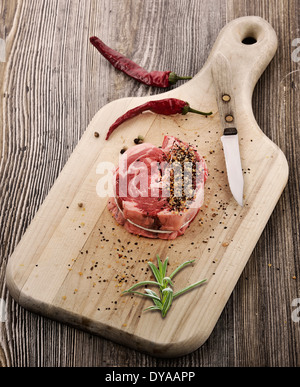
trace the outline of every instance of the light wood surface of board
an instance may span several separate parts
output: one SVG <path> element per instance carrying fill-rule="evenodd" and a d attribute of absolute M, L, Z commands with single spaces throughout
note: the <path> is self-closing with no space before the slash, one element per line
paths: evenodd
<path fill-rule="evenodd" d="M 171 357 L 189 353 L 203 344 L 212 331 L 287 182 L 288 170 L 286 159 L 280 149 L 263 134 L 253 116 L 251 102 L 254 86 L 274 55 L 277 47 L 276 33 L 267 22 L 257 17 L 235 19 L 222 30 L 204 67 L 190 82 L 162 95 L 186 100 L 196 109 L 215 112 L 210 118 L 194 115 L 166 117 L 147 113 L 129 121 L 118 128 L 109 141 L 105 141 L 105 135 L 111 123 L 127 110 L 148 100 L 159 99 L 163 96 L 120 99 L 104 106 L 93 119 L 9 261 L 7 271 L 7 283 L 12 296 L 25 308 L 154 355 Z M 96 187 L 101 176 L 97 168 L 103 160 L 116 163 L 122 146 L 133 146 L 133 139 L 138 135 L 143 135 L 146 141 L 159 146 L 165 134 L 173 135 L 196 146 L 207 162 L 209 175 L 205 188 L 205 204 L 185 235 L 173 241 L 155 240 L 135 236 L 118 226 L 106 208 L 107 200 L 97 196 Z M 241 156 L 245 182 L 243 209 L 234 201 L 228 187 L 225 164 L 220 138 L 222 134 L 211 73 L 211 63 L 219 50 L 228 58 L 232 68 Z M 122 291 L 138 281 L 151 277 L 146 262 L 157 255 L 170 257 L 170 270 L 187 259 L 197 259 L 192 267 L 188 267 L 176 277 L 175 289 L 207 277 L 207 283 L 174 301 L 165 320 L 157 312 L 142 312 L 151 302 L 138 297 L 121 296 Z M 249 35 L 258 42 L 248 46 L 241 41 Z M 99 139 L 93 135 L 96 131 L 100 133 Z"/>

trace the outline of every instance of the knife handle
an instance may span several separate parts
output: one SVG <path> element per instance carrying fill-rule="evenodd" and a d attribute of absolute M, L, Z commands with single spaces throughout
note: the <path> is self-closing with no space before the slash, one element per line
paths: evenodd
<path fill-rule="evenodd" d="M 224 135 L 230 135 L 237 134 L 235 114 L 236 110 L 235 105 L 234 95 L 232 87 L 232 74 L 229 62 L 225 56 L 219 51 L 215 56 L 212 65 L 212 73 L 216 94 L 217 101 L 221 123 L 222 128 L 224 128 Z"/>
<path fill-rule="evenodd" d="M 233 128 L 225 128 L 223 133 L 225 136 L 228 135 L 236 135 L 238 133 L 236 128 L 232 127 Z"/>

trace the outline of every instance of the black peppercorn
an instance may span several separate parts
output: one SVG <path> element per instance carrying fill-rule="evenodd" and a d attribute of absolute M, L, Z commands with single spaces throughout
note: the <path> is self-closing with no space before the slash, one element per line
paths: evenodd
<path fill-rule="evenodd" d="M 134 139 L 134 143 L 136 144 L 140 144 L 144 142 L 144 137 L 140 135 L 138 137 Z"/>

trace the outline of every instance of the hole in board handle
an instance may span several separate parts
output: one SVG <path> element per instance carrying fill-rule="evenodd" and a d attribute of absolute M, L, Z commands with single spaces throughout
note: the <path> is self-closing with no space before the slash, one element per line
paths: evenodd
<path fill-rule="evenodd" d="M 254 37 L 249 36 L 249 37 L 244 38 L 242 41 L 243 44 L 248 45 L 252 45 L 258 42 L 257 41 Z"/>

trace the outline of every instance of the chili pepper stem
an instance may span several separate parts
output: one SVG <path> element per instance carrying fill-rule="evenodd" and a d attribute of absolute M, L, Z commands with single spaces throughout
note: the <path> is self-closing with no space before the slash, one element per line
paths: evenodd
<path fill-rule="evenodd" d="M 188 80 L 193 78 L 189 76 L 178 76 L 176 73 L 172 72 L 169 75 L 169 82 L 172 86 L 174 84 L 179 80 Z"/>
<path fill-rule="evenodd" d="M 185 107 L 183 108 L 182 113 L 184 115 L 185 115 L 189 112 L 198 114 L 208 116 L 214 114 L 211 112 L 204 112 L 196 110 L 190 107 L 188 103 L 187 103 Z"/>
<path fill-rule="evenodd" d="M 194 113 L 203 115 L 207 116 L 212 115 L 212 112 L 204 112 L 196 110 L 190 107 L 189 106 L 189 110 L 187 111 Z"/>

